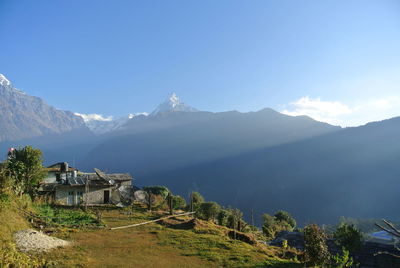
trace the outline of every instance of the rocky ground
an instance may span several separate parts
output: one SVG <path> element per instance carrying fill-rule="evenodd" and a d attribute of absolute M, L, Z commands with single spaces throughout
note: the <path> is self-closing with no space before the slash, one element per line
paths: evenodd
<path fill-rule="evenodd" d="M 14 234 L 14 238 L 18 248 L 22 251 L 26 252 L 31 251 L 40 252 L 47 251 L 54 248 L 63 247 L 70 245 L 70 242 L 43 234 L 42 232 L 31 229 L 28 229 L 19 231 Z"/>

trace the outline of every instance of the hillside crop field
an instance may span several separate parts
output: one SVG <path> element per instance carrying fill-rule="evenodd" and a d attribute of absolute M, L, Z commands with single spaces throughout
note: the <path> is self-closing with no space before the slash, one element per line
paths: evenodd
<path fill-rule="evenodd" d="M 104 210 L 102 220 L 107 227 L 95 229 L 60 229 L 55 235 L 74 243 L 72 247 L 56 249 L 41 256 L 58 267 L 301 267 L 296 261 L 283 260 L 277 256 L 284 257 L 285 253 L 283 249 L 261 245 L 251 245 L 238 240 L 233 240 L 223 234 L 223 228 L 208 222 L 198 221 L 202 224 L 193 228 L 186 228 L 184 224 L 167 226 L 164 224 L 154 223 L 126 229 L 111 230 L 108 228 L 138 223 L 156 218 L 154 214 L 142 211 L 136 211 L 130 216 L 126 210 L 120 209 Z M 184 222 L 191 219 L 187 217 L 178 221 Z"/>

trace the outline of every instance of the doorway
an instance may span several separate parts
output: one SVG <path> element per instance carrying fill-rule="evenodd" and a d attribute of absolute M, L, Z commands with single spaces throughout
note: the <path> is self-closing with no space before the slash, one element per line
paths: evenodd
<path fill-rule="evenodd" d="M 104 204 L 108 204 L 110 200 L 110 191 L 108 190 L 104 190 Z"/>
<path fill-rule="evenodd" d="M 67 205 L 75 205 L 75 195 L 74 191 L 70 191 L 68 192 Z"/>

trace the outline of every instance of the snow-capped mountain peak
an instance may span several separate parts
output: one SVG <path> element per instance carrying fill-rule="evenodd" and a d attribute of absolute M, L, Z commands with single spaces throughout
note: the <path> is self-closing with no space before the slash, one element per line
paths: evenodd
<path fill-rule="evenodd" d="M 129 114 L 128 117 L 130 119 L 131 119 L 138 116 L 146 116 L 150 115 L 146 112 L 142 112 L 140 113 Z"/>
<path fill-rule="evenodd" d="M 75 113 L 75 115 L 82 117 L 87 127 L 94 133 L 99 135 L 119 129 L 122 126 L 129 120 L 135 117 L 142 116 L 146 116 L 149 114 L 144 112 L 145 113 L 139 113 L 129 114 L 125 116 L 115 118 L 112 116 L 104 116 L 100 114 L 87 114 Z"/>
<path fill-rule="evenodd" d="M 195 108 L 191 107 L 180 101 L 179 97 L 174 93 L 172 93 L 169 97 L 156 108 L 150 115 L 153 116 L 161 113 L 178 111 L 183 112 L 192 112 L 197 111 Z"/>
<path fill-rule="evenodd" d="M 2 74 L 0 74 L 0 85 L 5 86 L 10 86 L 11 84 L 11 82 Z"/>
<path fill-rule="evenodd" d="M 85 123 L 93 121 L 112 121 L 113 119 L 113 117 L 111 116 L 104 116 L 100 114 L 85 114 L 75 113 L 76 116 L 78 116 L 82 117 Z"/>
<path fill-rule="evenodd" d="M 178 96 L 177 97 L 176 93 L 172 93 L 170 97 L 169 98 L 169 102 L 173 108 L 174 107 L 175 107 L 180 104 L 180 100 Z"/>

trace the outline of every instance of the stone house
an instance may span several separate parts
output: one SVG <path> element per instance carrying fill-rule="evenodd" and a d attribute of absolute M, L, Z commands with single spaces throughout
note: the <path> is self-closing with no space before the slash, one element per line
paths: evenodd
<path fill-rule="evenodd" d="M 62 205 L 69 205 L 73 206 L 83 204 L 93 205 L 96 204 L 117 204 L 126 201 L 126 197 L 133 193 L 132 178 L 129 174 L 106 174 L 95 168 L 95 173 L 87 173 L 81 172 L 65 163 L 58 163 L 48 167 L 47 170 L 48 174 L 42 183 L 39 191 L 44 195 L 51 197 L 54 203 Z"/>

